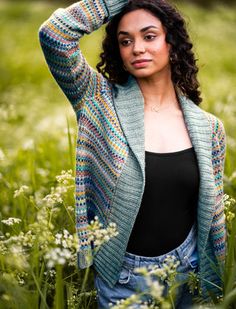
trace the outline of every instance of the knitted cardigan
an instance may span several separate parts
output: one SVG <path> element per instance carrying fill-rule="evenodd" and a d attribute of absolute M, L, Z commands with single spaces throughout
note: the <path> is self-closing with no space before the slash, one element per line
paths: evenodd
<path fill-rule="evenodd" d="M 145 184 L 144 112 L 144 99 L 135 78 L 131 77 L 125 85 L 113 85 L 105 78 L 89 66 L 79 48 L 79 39 L 85 34 L 89 34 L 106 22 L 121 10 L 128 1 L 124 0 L 82 0 L 64 9 L 58 9 L 40 28 L 39 35 L 42 48 L 48 65 L 53 76 L 72 105 L 77 117 L 78 129 L 78 135 L 76 151 L 76 190 L 75 194 L 76 206 L 76 228 L 80 242 L 80 247 L 78 251 L 78 268 L 85 268 L 92 265 L 102 278 L 112 287 L 116 284 L 120 273 L 129 237 L 135 221 L 141 202 Z M 197 157 L 200 173 L 200 183 L 197 216 L 197 239 L 199 258 L 200 281 L 203 294 L 207 298 L 207 289 L 219 294 L 219 289 L 214 288 L 214 284 L 221 286 L 220 275 L 224 266 L 226 230 L 223 203 L 223 174 L 225 147 L 225 134 L 222 122 L 214 116 L 205 112 L 187 98 L 179 94 L 179 100 L 183 113 L 186 126 Z M 106 228 L 111 221 L 116 223 L 119 234 L 101 246 L 95 255 L 93 247 L 93 243 L 88 241 L 88 224 L 97 215 L 100 221 Z"/>

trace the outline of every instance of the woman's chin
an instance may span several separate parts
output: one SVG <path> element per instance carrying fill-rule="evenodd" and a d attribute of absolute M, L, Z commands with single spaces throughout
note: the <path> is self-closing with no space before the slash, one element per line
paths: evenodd
<path fill-rule="evenodd" d="M 151 72 L 145 72 L 140 70 L 138 71 L 132 72 L 131 75 L 132 75 L 136 78 L 142 78 L 140 79 L 144 78 L 148 78 L 152 76 L 153 75 L 149 73 Z"/>

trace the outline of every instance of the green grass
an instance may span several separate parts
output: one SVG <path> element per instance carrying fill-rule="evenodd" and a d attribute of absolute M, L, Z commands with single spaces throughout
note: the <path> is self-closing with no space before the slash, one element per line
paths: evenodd
<path fill-rule="evenodd" d="M 42 205 L 42 198 L 50 192 L 51 187 L 56 186 L 55 177 L 63 170 L 74 169 L 74 148 L 76 137 L 76 125 L 75 116 L 69 103 L 56 84 L 48 70 L 38 40 L 38 30 L 40 25 L 55 9 L 66 5 L 62 3 L 37 1 L 32 2 L 16 1 L 12 2 L 2 1 L 0 5 L 0 38 L 1 42 L 0 81 L 0 113 L 1 117 L 0 144 L 0 219 L 11 217 L 23 218 L 20 226 L 14 230 L 5 226 L 0 222 L 0 235 L 7 232 L 17 235 L 21 229 L 24 233 L 29 230 L 29 225 L 37 221 L 37 215 Z M 203 101 L 202 107 L 218 116 L 223 120 L 227 134 L 227 154 L 225 170 L 225 191 L 232 196 L 236 197 L 236 144 L 235 140 L 236 128 L 235 116 L 236 112 L 236 89 L 235 84 L 236 68 L 235 64 L 236 40 L 235 28 L 236 24 L 235 7 L 226 7 L 222 5 L 218 5 L 208 10 L 189 3 L 177 3 L 186 18 L 197 56 L 200 69 L 199 77 L 201 84 Z M 28 308 L 29 304 L 33 304 L 33 308 L 45 308 L 52 306 L 59 309 L 64 300 L 80 293 L 86 294 L 86 288 L 92 289 L 92 278 L 91 274 L 85 288 L 82 282 L 85 275 L 85 271 L 76 272 L 75 268 L 65 268 L 62 273 L 58 268 L 57 277 L 52 279 L 43 277 L 43 267 L 37 258 L 40 254 L 39 248 L 34 244 L 35 254 L 31 255 L 32 268 L 29 272 L 29 279 L 26 286 L 20 286 L 15 278 L 17 272 L 22 273 L 21 266 L 14 265 L 15 261 L 0 259 L 0 269 L 8 269 L 9 276 L 5 275 L 0 279 L 0 307 L 8 308 Z M 100 30 L 82 39 L 81 46 L 90 64 L 95 68 L 98 58 L 104 29 Z M 57 221 L 53 221 L 55 233 L 65 227 L 73 234 L 74 230 L 73 220 L 68 215 L 67 206 L 73 206 L 73 200 L 72 195 L 65 198 L 63 205 L 56 206 L 62 211 L 62 216 L 55 215 Z M 91 308 L 95 307 L 94 294 L 87 297 L 79 296 L 80 308 Z M 235 277 L 231 278 L 232 270 L 229 262 L 226 277 L 228 295 L 233 290 Z M 24 195 L 17 198 L 13 197 L 14 191 L 23 185 L 29 186 L 29 191 Z M 232 244 L 229 261 L 235 261 L 235 248 Z M 76 308 L 76 301 L 69 308 Z M 50 216 L 54 214 L 49 210 Z M 7 295 L 12 299 L 7 300 Z"/>

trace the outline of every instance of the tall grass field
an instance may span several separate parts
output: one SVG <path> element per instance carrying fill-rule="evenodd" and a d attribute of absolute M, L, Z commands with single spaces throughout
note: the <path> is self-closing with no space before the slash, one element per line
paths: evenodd
<path fill-rule="evenodd" d="M 78 240 L 75 232 L 74 201 L 73 197 L 74 191 L 75 144 L 77 133 L 76 120 L 71 106 L 53 79 L 47 68 L 38 40 L 38 28 L 58 7 L 65 7 L 69 4 L 57 1 L 4 1 L 0 1 L 0 39 L 1 43 L 0 76 L 0 252 L 0 309 L 46 309 L 50 308 L 89 309 L 97 308 L 96 293 L 94 288 L 93 273 L 91 269 L 79 270 L 76 265 L 76 252 L 78 248 Z M 221 298 L 212 298 L 209 304 L 201 304 L 201 299 L 196 300 L 196 308 L 236 308 L 236 208 L 235 204 L 236 190 L 236 26 L 236 5 L 224 6 L 222 2 L 207 9 L 187 2 L 178 1 L 177 5 L 186 19 L 198 60 L 200 80 L 203 100 L 201 104 L 202 108 L 216 115 L 223 121 L 227 135 L 227 147 L 224 184 L 225 192 L 225 210 L 228 234 L 227 247 L 227 257 L 224 278 L 224 287 Z M 104 27 L 91 35 L 82 38 L 81 47 L 89 63 L 94 67 L 98 61 Z M 95 221 L 91 231 L 99 244 L 105 234 L 105 239 L 115 236 L 114 225 L 106 231 Z M 172 308 L 171 299 L 163 300 L 159 294 L 156 290 L 158 308 Z M 131 308 L 132 299 L 119 305 L 115 308 Z"/>

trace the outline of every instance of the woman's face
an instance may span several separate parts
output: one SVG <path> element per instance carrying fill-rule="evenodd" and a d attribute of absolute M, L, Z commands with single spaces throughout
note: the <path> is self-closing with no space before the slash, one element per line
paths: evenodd
<path fill-rule="evenodd" d="M 138 9 L 123 16 L 118 26 L 117 35 L 120 52 L 121 57 L 126 70 L 138 79 L 148 79 L 162 76 L 166 74 L 170 74 L 169 55 L 170 46 L 166 41 L 166 33 L 164 28 L 159 19 L 144 9 Z"/>

